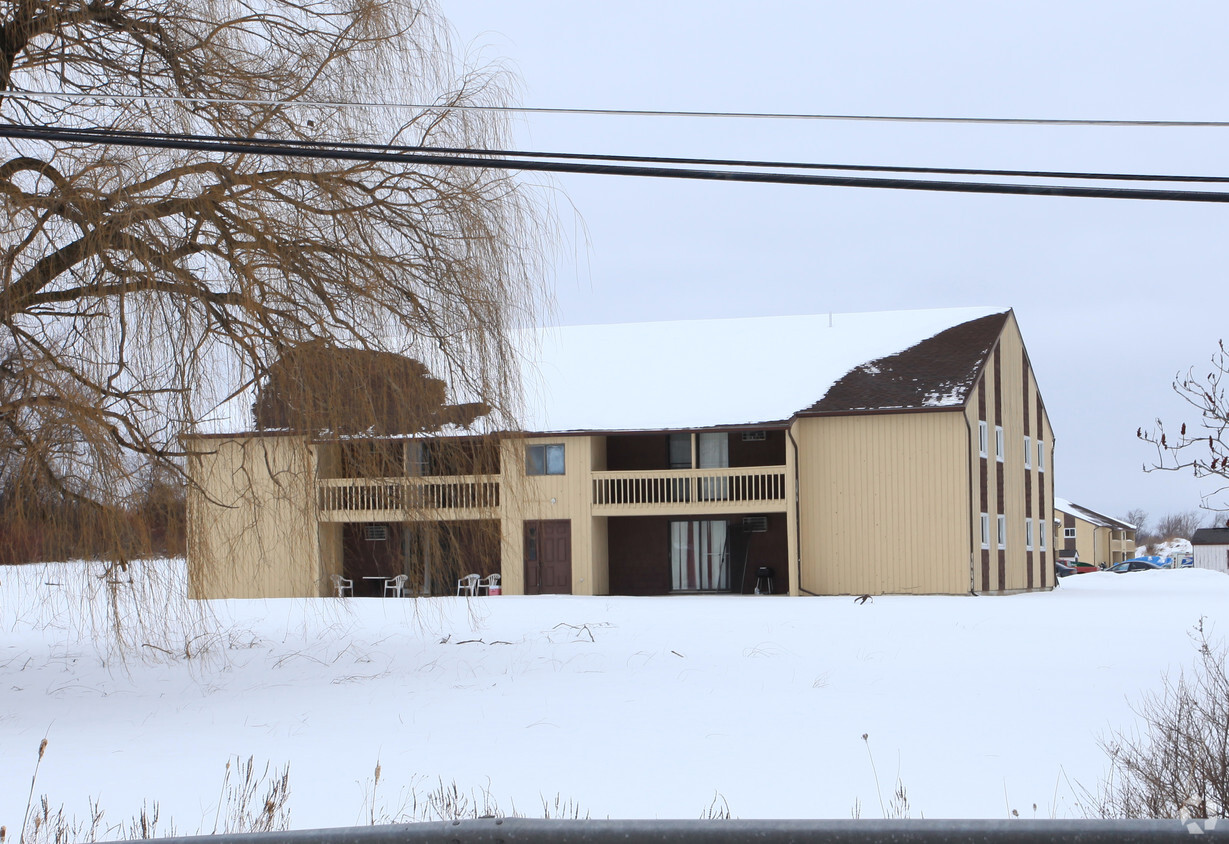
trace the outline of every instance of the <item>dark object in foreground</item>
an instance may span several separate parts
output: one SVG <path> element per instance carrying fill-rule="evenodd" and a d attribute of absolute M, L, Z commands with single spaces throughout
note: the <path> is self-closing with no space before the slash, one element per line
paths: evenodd
<path fill-rule="evenodd" d="M 898 844 L 1040 844 L 1044 842 L 1079 842 L 1083 844 L 1132 844 L 1142 842 L 1190 841 L 1192 835 L 1208 835 L 1229 841 L 1229 822 L 1161 820 L 717 820 L 552 820 L 513 818 L 484 818 L 472 820 L 233 835 L 217 835 L 163 840 L 163 844 L 339 844 L 413 844 L 417 842 L 445 842 L 494 844 L 583 842 L 590 844 L 638 842 L 793 842 L 814 841 L 829 844 L 869 844 L 883 841 Z"/>

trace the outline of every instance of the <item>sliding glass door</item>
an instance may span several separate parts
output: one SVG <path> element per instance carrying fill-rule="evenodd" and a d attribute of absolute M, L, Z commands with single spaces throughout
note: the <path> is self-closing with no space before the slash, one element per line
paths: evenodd
<path fill-rule="evenodd" d="M 671 543 L 672 591 L 729 591 L 729 554 L 726 522 L 713 520 L 689 520 L 670 522 Z"/>

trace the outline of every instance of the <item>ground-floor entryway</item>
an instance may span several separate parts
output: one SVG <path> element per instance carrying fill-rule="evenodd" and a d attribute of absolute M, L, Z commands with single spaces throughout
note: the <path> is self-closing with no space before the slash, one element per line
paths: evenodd
<path fill-rule="evenodd" d="M 766 587 L 768 582 L 757 577 L 763 567 L 773 570 L 773 594 L 788 594 L 787 517 L 783 512 L 732 516 L 645 516 L 609 517 L 608 522 L 609 593 L 613 595 L 660 595 L 678 593 L 720 593 L 753 594 L 757 586 Z"/>
<path fill-rule="evenodd" d="M 524 540 L 525 594 L 572 594 L 572 541 L 570 520 L 536 520 L 524 522 Z"/>
<path fill-rule="evenodd" d="M 354 582 L 354 596 L 381 596 L 385 580 L 404 574 L 408 576 L 403 593 L 408 596 L 440 596 L 457 594 L 457 580 L 469 574 L 477 574 L 482 578 L 501 573 L 500 524 L 498 520 L 457 520 L 378 523 L 346 523 L 342 525 L 342 577 Z"/>

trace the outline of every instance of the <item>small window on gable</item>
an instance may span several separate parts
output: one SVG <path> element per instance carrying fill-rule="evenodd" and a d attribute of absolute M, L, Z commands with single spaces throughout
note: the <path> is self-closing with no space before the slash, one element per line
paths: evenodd
<path fill-rule="evenodd" d="M 1025 540 L 1026 550 L 1033 550 L 1034 540 L 1033 520 L 1031 517 L 1025 519 Z"/>
<path fill-rule="evenodd" d="M 1024 438 L 1024 468 L 1031 468 L 1032 442 L 1030 437 L 1026 436 Z"/>
<path fill-rule="evenodd" d="M 998 462 L 1003 462 L 1005 458 L 1005 450 L 1004 429 L 1000 426 L 996 426 L 995 430 L 996 442 L 996 458 Z"/>
<path fill-rule="evenodd" d="M 1045 471 L 1045 457 L 1044 442 L 1040 440 L 1036 441 L 1037 463 L 1037 467 L 1038 471 Z"/>
<path fill-rule="evenodd" d="M 1002 514 L 997 515 L 998 549 L 1006 549 L 1006 539 L 1007 535 L 1006 524 L 1006 516 Z"/>
<path fill-rule="evenodd" d="M 1064 539 L 1076 539 L 1076 528 L 1069 527 L 1064 529 Z"/>
<path fill-rule="evenodd" d="M 983 512 L 981 515 L 981 544 L 983 549 L 988 549 L 990 546 L 990 519 L 988 513 Z"/>
<path fill-rule="evenodd" d="M 981 457 L 987 457 L 989 444 L 988 441 L 988 423 L 985 421 L 979 421 L 979 453 Z"/>
<path fill-rule="evenodd" d="M 1047 535 L 1046 524 L 1044 520 L 1038 520 L 1038 529 L 1039 549 L 1043 551 L 1047 550 Z"/>
<path fill-rule="evenodd" d="M 532 445 L 527 447 L 526 458 L 526 474 L 531 475 L 565 475 L 565 448 L 563 444 L 547 444 L 545 445 Z"/>

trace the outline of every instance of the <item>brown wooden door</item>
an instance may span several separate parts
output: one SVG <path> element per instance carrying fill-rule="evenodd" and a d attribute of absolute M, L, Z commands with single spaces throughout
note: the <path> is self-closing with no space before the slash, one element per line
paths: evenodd
<path fill-rule="evenodd" d="M 525 521 L 524 563 L 525 567 L 525 594 L 571 594 L 571 539 L 570 520 Z"/>

